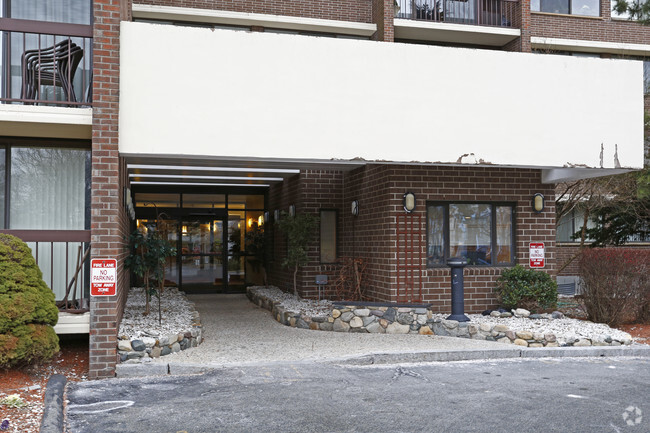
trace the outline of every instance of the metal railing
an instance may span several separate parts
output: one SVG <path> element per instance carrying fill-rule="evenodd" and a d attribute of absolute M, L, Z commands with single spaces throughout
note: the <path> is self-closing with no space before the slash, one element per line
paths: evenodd
<path fill-rule="evenodd" d="M 518 9 L 518 0 L 396 0 L 395 13 L 395 18 L 418 20 L 449 23 L 501 27 L 519 27 L 519 18 L 516 13 Z"/>
<path fill-rule="evenodd" d="M 90 271 L 87 267 L 91 239 L 90 230 L 0 230 L 0 233 L 8 234 L 18 237 L 30 246 L 32 254 L 43 274 L 43 279 L 48 286 L 56 295 L 57 305 L 61 311 L 72 312 L 83 312 L 88 311 L 88 297 L 89 283 L 86 277 Z"/>
<path fill-rule="evenodd" d="M 1 35 L 0 50 L 0 103 L 11 103 L 69 106 L 90 106 L 92 101 L 92 53 L 93 47 L 92 26 L 88 25 L 57 23 L 7 18 L 0 18 L 0 31 Z"/>

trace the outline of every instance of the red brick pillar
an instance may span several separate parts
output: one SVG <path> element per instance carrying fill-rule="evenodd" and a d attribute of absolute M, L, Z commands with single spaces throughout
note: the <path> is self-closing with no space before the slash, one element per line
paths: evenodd
<path fill-rule="evenodd" d="M 377 31 L 373 37 L 374 40 L 380 41 L 393 42 L 394 40 L 394 0 L 373 0 L 372 5 L 372 22 L 377 25 Z"/>
<path fill-rule="evenodd" d="M 531 9 L 530 0 L 521 0 L 516 3 L 504 3 L 510 7 L 514 7 L 514 15 L 512 21 L 513 27 L 520 29 L 521 33 L 520 37 L 502 47 L 505 51 L 524 52 L 531 52 L 531 47 L 530 40 L 531 34 L 530 30 L 531 26 Z"/>
<path fill-rule="evenodd" d="M 121 16 L 128 8 L 128 0 L 94 0 L 93 57 L 93 96 L 91 226 L 91 257 L 96 258 L 116 258 L 118 262 L 118 279 L 117 296 L 109 297 L 92 297 L 90 304 L 90 357 L 89 374 L 91 378 L 111 377 L 115 375 L 115 367 L 117 360 L 116 337 L 128 286 L 128 274 L 123 269 L 123 261 L 125 253 L 125 237 L 128 232 L 128 221 L 124 210 L 122 169 L 118 152 L 119 70 L 119 41 Z"/>

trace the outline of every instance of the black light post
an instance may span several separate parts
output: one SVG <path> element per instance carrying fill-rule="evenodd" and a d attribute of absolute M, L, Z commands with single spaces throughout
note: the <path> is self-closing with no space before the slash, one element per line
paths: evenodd
<path fill-rule="evenodd" d="M 446 318 L 449 320 L 454 320 L 460 322 L 466 322 L 471 320 L 464 314 L 464 286 L 463 269 L 467 264 L 467 260 L 462 257 L 456 257 L 447 259 L 447 264 L 451 269 L 451 284 L 452 306 L 452 314 Z"/>

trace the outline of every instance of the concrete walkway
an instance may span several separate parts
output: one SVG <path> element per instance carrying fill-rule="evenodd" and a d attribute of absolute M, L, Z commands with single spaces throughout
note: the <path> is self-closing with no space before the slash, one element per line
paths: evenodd
<path fill-rule="evenodd" d="M 628 347 L 528 349 L 517 346 L 493 342 L 450 337 L 417 335 L 412 334 L 398 335 L 359 333 L 341 333 L 293 328 L 282 325 L 272 318 L 270 312 L 253 304 L 242 294 L 230 295 L 188 295 L 199 313 L 203 327 L 204 342 L 200 346 L 158 358 L 146 364 L 118 364 L 117 375 L 122 377 L 136 375 L 198 372 L 234 364 L 267 363 L 282 361 L 335 361 L 364 364 L 391 362 L 410 362 L 554 356 L 618 356 L 622 355 L 639 356 Z"/>

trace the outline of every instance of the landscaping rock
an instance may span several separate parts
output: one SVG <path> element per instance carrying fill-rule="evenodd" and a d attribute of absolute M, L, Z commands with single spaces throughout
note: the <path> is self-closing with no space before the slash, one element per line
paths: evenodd
<path fill-rule="evenodd" d="M 522 308 L 518 308 L 518 309 L 513 310 L 513 315 L 514 313 L 515 317 L 520 317 L 527 318 L 530 316 L 530 312 L 527 310 Z"/>
<path fill-rule="evenodd" d="M 395 322 L 393 322 L 387 326 L 386 331 L 387 334 L 407 334 L 410 330 L 410 326 L 408 325 L 403 325 L 399 323 Z"/>
<path fill-rule="evenodd" d="M 137 339 L 131 341 L 131 345 L 134 351 L 143 351 L 146 349 L 146 345 L 145 344 L 142 340 Z"/>
<path fill-rule="evenodd" d="M 337 318 L 334 322 L 333 326 L 333 330 L 336 332 L 348 332 L 350 328 L 349 324 L 341 320 L 341 318 Z"/>

